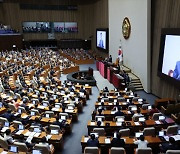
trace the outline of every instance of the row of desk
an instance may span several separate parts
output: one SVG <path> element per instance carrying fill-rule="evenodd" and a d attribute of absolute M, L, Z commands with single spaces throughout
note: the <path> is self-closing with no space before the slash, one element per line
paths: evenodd
<path fill-rule="evenodd" d="M 114 67 L 106 62 L 98 61 L 96 61 L 96 65 L 97 69 L 103 77 L 109 81 L 109 82 L 113 84 L 115 88 L 119 89 L 123 89 L 125 88 L 125 84 L 123 82 L 124 78 L 117 73 L 119 73 L 117 68 Z"/>

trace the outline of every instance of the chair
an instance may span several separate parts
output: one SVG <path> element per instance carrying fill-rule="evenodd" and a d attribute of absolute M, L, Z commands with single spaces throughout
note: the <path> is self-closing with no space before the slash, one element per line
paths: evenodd
<path fill-rule="evenodd" d="M 55 103 L 55 107 L 56 105 L 60 106 L 61 109 L 62 105 L 61 103 Z"/>
<path fill-rule="evenodd" d="M 166 131 L 166 135 L 167 135 L 170 134 L 168 135 L 173 134 L 177 134 L 178 132 L 178 125 L 174 125 L 172 126 L 168 126 Z"/>
<path fill-rule="evenodd" d="M 17 93 L 14 95 L 16 95 L 18 99 L 22 99 L 21 95 Z"/>
<path fill-rule="evenodd" d="M 118 101 L 121 102 L 125 102 L 127 100 L 123 97 L 118 97 Z"/>
<path fill-rule="evenodd" d="M 120 133 L 122 137 L 126 137 L 130 136 L 130 129 L 128 128 L 124 129 L 119 130 L 119 134 Z"/>
<path fill-rule="evenodd" d="M 39 103 L 39 99 L 36 99 L 35 98 L 31 99 L 32 103 L 34 101 L 38 104 Z"/>
<path fill-rule="evenodd" d="M 32 109 L 29 111 L 34 112 L 35 112 L 35 115 L 40 115 L 39 111 L 36 109 Z"/>
<path fill-rule="evenodd" d="M 122 119 L 123 122 L 125 118 L 124 116 L 116 116 L 115 119 L 116 122 L 118 122 L 118 119 Z"/>
<path fill-rule="evenodd" d="M 176 114 L 171 114 L 171 118 L 178 124 L 180 124 L 180 113 Z"/>
<path fill-rule="evenodd" d="M 171 115 L 169 114 L 174 113 L 175 105 L 173 104 L 168 104 L 166 109 L 164 106 L 161 106 L 161 112 L 166 115 Z"/>
<path fill-rule="evenodd" d="M 24 107 L 19 106 L 18 110 L 21 110 L 21 113 L 26 113 L 26 111 Z"/>
<path fill-rule="evenodd" d="M 104 128 L 94 128 L 93 131 L 94 133 L 98 133 L 99 136 L 104 136 L 105 135 L 105 131 Z"/>
<path fill-rule="evenodd" d="M 167 149 L 166 154 L 180 154 L 180 150 L 168 150 Z"/>
<path fill-rule="evenodd" d="M 18 125 L 23 125 L 22 122 L 14 120 L 13 122 L 14 126 L 14 127 L 18 128 Z"/>
<path fill-rule="evenodd" d="M 23 96 L 23 99 L 25 99 L 29 102 L 30 102 L 29 98 L 27 96 Z"/>
<path fill-rule="evenodd" d="M 47 147 L 46 145 L 40 144 L 35 144 L 34 149 L 40 150 L 42 152 L 40 153 L 46 154 L 50 154 L 50 152 Z"/>
<path fill-rule="evenodd" d="M 9 92 L 9 93 L 11 97 L 14 97 L 15 94 L 14 93 L 11 89 Z"/>
<path fill-rule="evenodd" d="M 143 132 L 144 136 L 155 136 L 155 128 L 153 127 L 147 127 L 149 128 L 144 128 Z"/>
<path fill-rule="evenodd" d="M 14 145 L 18 147 L 18 151 L 24 152 L 28 152 L 28 148 L 25 143 L 18 142 L 14 142 Z"/>
<path fill-rule="evenodd" d="M 132 108 L 137 110 L 137 106 L 135 105 L 129 105 L 128 108 L 129 111 L 133 110 L 132 109 Z"/>
<path fill-rule="evenodd" d="M 50 119 L 51 118 L 55 116 L 54 112 L 52 111 L 45 111 L 44 115 L 45 113 L 45 115 L 48 114 L 49 114 Z"/>
<path fill-rule="evenodd" d="M 111 149 L 109 149 L 109 154 L 125 154 L 126 152 L 124 148 L 118 147 L 111 147 Z"/>
<path fill-rule="evenodd" d="M 143 149 L 139 149 L 137 148 L 136 150 L 136 154 L 145 154 L 143 153 L 148 154 L 152 154 L 152 149 L 150 147 Z"/>
<path fill-rule="evenodd" d="M 8 122 L 8 120 L 6 118 L 2 117 L 0 117 L 0 123 L 4 123 L 3 124 L 6 122 Z"/>
<path fill-rule="evenodd" d="M 6 150 L 8 150 L 8 144 L 6 140 L 4 140 L 4 139 L 0 134 L 0 147 Z"/>
<path fill-rule="evenodd" d="M 133 96 L 132 101 L 138 101 L 139 97 L 134 97 Z"/>
<path fill-rule="evenodd" d="M 150 104 L 143 104 L 142 107 L 143 110 L 147 110 L 149 105 Z"/>
<path fill-rule="evenodd" d="M 67 120 L 69 117 L 68 113 L 59 113 L 60 118 L 62 117 L 60 116 L 65 116 Z"/>
<path fill-rule="evenodd" d="M 84 154 L 100 154 L 100 149 L 99 151 L 98 147 L 85 147 L 84 152 Z"/>
<path fill-rule="evenodd" d="M 11 110 L 16 112 L 16 108 L 14 104 L 10 103 L 8 103 L 8 105 Z"/>
<path fill-rule="evenodd" d="M 69 109 L 73 109 L 74 111 L 75 107 L 75 104 L 67 104 L 67 108 Z"/>
<path fill-rule="evenodd" d="M 152 117 L 152 119 L 156 121 L 157 120 L 159 120 L 159 116 L 163 116 L 162 113 L 154 113 Z"/>
<path fill-rule="evenodd" d="M 95 116 L 95 120 L 98 121 L 100 121 L 97 119 L 101 119 L 101 121 L 104 121 L 105 120 L 105 116 Z"/>
<path fill-rule="evenodd" d="M 40 92 L 38 90 L 34 90 L 34 91 L 36 95 L 40 95 Z"/>
<path fill-rule="evenodd" d="M 56 125 L 50 125 L 50 130 L 58 130 L 59 133 L 60 131 L 60 126 Z"/>
<path fill-rule="evenodd" d="M 0 93 L 4 92 L 5 90 L 2 84 L 0 84 Z"/>
<path fill-rule="evenodd" d="M 175 104 L 174 113 L 180 113 L 180 103 L 176 103 L 178 104 Z"/>

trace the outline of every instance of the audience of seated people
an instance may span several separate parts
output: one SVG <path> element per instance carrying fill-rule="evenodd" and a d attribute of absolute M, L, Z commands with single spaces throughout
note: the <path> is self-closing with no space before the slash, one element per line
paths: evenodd
<path fill-rule="evenodd" d="M 7 34 L 18 33 L 18 31 L 14 30 L 15 29 L 10 28 L 10 26 L 5 25 L 1 23 L 0 24 L 0 34 Z"/>

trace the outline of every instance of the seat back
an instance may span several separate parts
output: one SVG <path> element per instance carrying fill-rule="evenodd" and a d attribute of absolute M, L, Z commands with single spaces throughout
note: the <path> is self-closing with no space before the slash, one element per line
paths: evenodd
<path fill-rule="evenodd" d="M 154 127 L 150 127 L 148 128 L 144 128 L 144 133 L 143 131 L 144 136 L 155 136 L 155 128 Z"/>
<path fill-rule="evenodd" d="M 127 100 L 123 97 L 118 97 L 118 101 L 121 102 L 125 102 Z"/>
<path fill-rule="evenodd" d="M 21 95 L 18 93 L 14 94 L 16 95 L 18 99 L 22 99 Z"/>
<path fill-rule="evenodd" d="M 173 104 L 168 104 L 165 114 L 170 115 L 168 114 L 174 113 L 175 105 Z"/>
<path fill-rule="evenodd" d="M 54 112 L 52 111 L 45 111 L 45 115 L 48 114 L 49 114 L 50 119 L 51 118 L 55 116 Z"/>
<path fill-rule="evenodd" d="M 50 152 L 47 147 L 46 145 L 39 144 L 35 144 L 34 149 L 40 150 L 42 154 L 49 154 Z"/>
<path fill-rule="evenodd" d="M 18 142 L 14 142 L 14 145 L 18 147 L 18 151 L 24 152 L 28 152 L 28 148 L 25 143 Z"/>
<path fill-rule="evenodd" d="M 10 103 L 8 103 L 8 105 L 11 110 L 16 112 L 16 106 L 15 108 L 14 104 Z"/>
<path fill-rule="evenodd" d="M 144 110 L 148 109 L 149 104 L 143 104 L 142 107 L 143 111 Z"/>
<path fill-rule="evenodd" d="M 136 154 L 152 154 L 152 150 L 149 146 L 148 148 L 140 149 L 136 149 Z"/>
<path fill-rule="evenodd" d="M 85 147 L 84 152 L 84 154 L 99 154 L 99 150 L 98 147 Z"/>
<path fill-rule="evenodd" d="M 68 113 L 59 113 L 60 118 L 62 117 L 60 116 L 65 116 L 67 120 L 69 117 Z"/>
<path fill-rule="evenodd" d="M 0 117 L 0 123 L 8 122 L 8 120 L 6 118 L 2 117 Z"/>
<path fill-rule="evenodd" d="M 105 135 L 105 131 L 104 128 L 94 128 L 93 131 L 94 133 L 98 133 L 99 136 L 104 136 Z"/>
<path fill-rule="evenodd" d="M 122 129 L 118 131 L 120 132 L 122 137 L 126 137 L 130 136 L 130 129 L 129 128 L 125 129 Z"/>
<path fill-rule="evenodd" d="M 105 119 L 105 117 L 103 116 L 95 116 L 95 120 L 98 121 L 100 121 L 97 119 L 101 119 L 103 122 Z"/>
<path fill-rule="evenodd" d="M 120 119 L 124 121 L 125 117 L 123 116 L 117 116 L 116 115 L 115 120 L 117 123 L 119 118 Z"/>
<path fill-rule="evenodd" d="M 0 134 L 0 147 L 1 147 L 6 150 L 8 150 L 8 144 L 6 140 L 4 140 L 4 139 Z"/>
<path fill-rule="evenodd" d="M 166 154 L 180 154 L 180 150 L 168 150 L 167 149 Z"/>
<path fill-rule="evenodd" d="M 172 126 L 168 126 L 166 133 L 167 135 L 170 134 L 168 135 L 173 134 L 177 134 L 178 132 L 178 125 L 174 125 Z"/>
<path fill-rule="evenodd" d="M 60 126 L 56 125 L 50 125 L 50 129 L 53 130 L 58 130 L 59 133 L 60 130 Z"/>
<path fill-rule="evenodd" d="M 152 117 L 153 120 L 159 120 L 159 116 L 162 116 L 162 113 L 154 113 Z"/>
<path fill-rule="evenodd" d="M 18 125 L 23 125 L 22 122 L 14 120 L 13 123 L 15 128 L 18 128 Z"/>
<path fill-rule="evenodd" d="M 39 115 L 40 114 L 38 110 L 36 109 L 31 109 L 32 112 L 35 112 L 35 115 Z"/>
<path fill-rule="evenodd" d="M 21 110 L 21 113 L 26 113 L 26 111 L 24 107 L 19 106 L 18 110 Z"/>
<path fill-rule="evenodd" d="M 110 154 L 125 154 L 125 149 L 120 147 L 111 147 L 110 152 Z"/>

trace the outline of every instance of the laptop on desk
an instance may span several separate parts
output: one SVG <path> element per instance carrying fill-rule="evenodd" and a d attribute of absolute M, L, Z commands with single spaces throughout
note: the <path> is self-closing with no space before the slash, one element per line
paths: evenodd
<path fill-rule="evenodd" d="M 18 151 L 18 147 L 13 145 L 9 146 L 9 151 L 15 153 L 19 152 Z"/>

